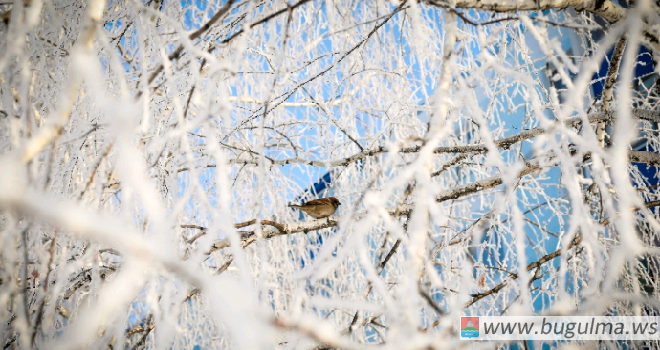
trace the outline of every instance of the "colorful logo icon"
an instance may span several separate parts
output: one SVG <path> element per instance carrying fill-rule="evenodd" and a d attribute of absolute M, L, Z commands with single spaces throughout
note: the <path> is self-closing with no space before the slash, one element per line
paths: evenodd
<path fill-rule="evenodd" d="M 461 338 L 475 338 L 479 336 L 479 317 L 461 317 Z"/>

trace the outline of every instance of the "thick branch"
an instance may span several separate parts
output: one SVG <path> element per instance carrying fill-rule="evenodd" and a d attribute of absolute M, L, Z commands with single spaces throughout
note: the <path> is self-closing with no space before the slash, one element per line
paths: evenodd
<path fill-rule="evenodd" d="M 617 80 L 620 64 L 622 60 L 624 51 L 626 46 L 627 40 L 625 36 L 624 36 L 619 39 L 616 45 L 614 50 L 612 56 L 606 77 L 605 84 L 603 91 L 603 111 L 610 111 L 610 105 L 613 99 L 613 87 Z"/>
<path fill-rule="evenodd" d="M 513 1 L 493 0 L 464 0 L 448 1 L 428 0 L 424 2 L 443 8 L 470 9 L 480 9 L 495 12 L 541 11 L 552 9 L 559 9 L 572 8 L 578 11 L 587 11 L 595 14 L 605 19 L 611 24 L 620 22 L 626 15 L 626 10 L 619 5 L 610 0 L 517 0 Z"/>
<path fill-rule="evenodd" d="M 622 36 L 616 44 L 610 63 L 606 77 L 605 84 L 603 91 L 603 99 L 602 110 L 606 112 L 610 111 L 610 106 L 613 99 L 613 89 L 618 76 L 619 69 L 622 59 L 627 40 L 625 36 Z M 596 134 L 600 147 L 605 147 L 605 121 L 597 122 Z"/>
<path fill-rule="evenodd" d="M 656 200 L 654 201 L 646 202 L 645 205 L 646 208 L 651 208 L 660 206 L 660 200 Z M 611 219 L 607 218 L 600 223 L 603 226 L 605 226 L 609 224 Z M 633 211 L 637 211 L 641 209 L 642 208 L 636 207 L 634 207 L 629 210 Z"/>
<path fill-rule="evenodd" d="M 655 167 L 660 166 L 660 153 L 644 151 L 628 151 L 630 161 L 636 163 L 642 163 L 651 166 Z"/>

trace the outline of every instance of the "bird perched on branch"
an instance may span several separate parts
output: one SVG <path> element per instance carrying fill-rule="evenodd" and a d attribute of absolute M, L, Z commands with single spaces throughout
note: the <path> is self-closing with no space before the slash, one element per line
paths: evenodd
<path fill-rule="evenodd" d="M 341 203 L 337 198 L 333 197 L 328 197 L 309 201 L 300 205 L 294 205 L 292 204 L 287 206 L 294 208 L 298 208 L 313 218 L 318 219 L 325 218 L 335 213 L 336 210 Z"/>

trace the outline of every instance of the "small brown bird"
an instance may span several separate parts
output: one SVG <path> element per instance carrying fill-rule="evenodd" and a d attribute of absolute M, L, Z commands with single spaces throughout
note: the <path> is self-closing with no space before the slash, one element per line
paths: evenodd
<path fill-rule="evenodd" d="M 287 206 L 294 208 L 298 208 L 310 216 L 316 219 L 324 218 L 334 214 L 339 205 L 341 205 L 340 201 L 334 197 L 328 197 L 309 201 L 300 205 L 294 205 L 292 204 Z"/>

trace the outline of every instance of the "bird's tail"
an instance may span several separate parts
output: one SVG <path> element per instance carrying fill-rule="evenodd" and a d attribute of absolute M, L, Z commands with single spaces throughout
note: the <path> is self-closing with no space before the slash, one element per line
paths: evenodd
<path fill-rule="evenodd" d="M 289 204 L 288 207 L 297 208 L 301 207 L 299 206 L 301 205 Z"/>

